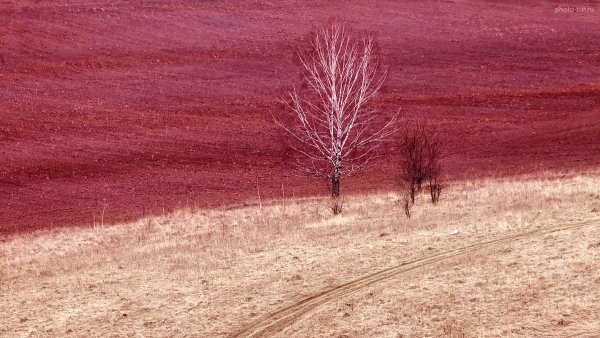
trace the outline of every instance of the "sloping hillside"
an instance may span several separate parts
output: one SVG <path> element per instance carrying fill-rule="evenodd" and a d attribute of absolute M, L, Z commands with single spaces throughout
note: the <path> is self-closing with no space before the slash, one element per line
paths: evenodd
<path fill-rule="evenodd" d="M 589 167 L 600 161 L 600 54 L 599 7 L 592 13 L 555 13 L 556 3 L 545 1 L 475 3 L 470 1 L 442 2 L 348 1 L 343 3 L 288 1 L 101 1 L 13 1 L 0 2 L 0 231 L 93 223 L 103 216 L 105 223 L 133 219 L 187 205 L 207 207 L 256 199 L 258 186 L 263 198 L 313 194 L 325 193 L 326 183 L 300 179 L 289 172 L 285 139 L 270 118 L 281 109 L 276 99 L 300 80 L 293 50 L 306 46 L 306 37 L 312 26 L 335 14 L 356 24 L 356 29 L 376 30 L 384 60 L 390 65 L 389 78 L 378 104 L 384 114 L 393 114 L 399 107 L 405 118 L 428 117 L 447 133 L 448 155 L 446 161 L 450 178 L 511 174 L 545 169 Z M 368 171 L 343 185 L 344 192 L 388 188 L 395 178 L 393 160 L 377 161 Z"/>

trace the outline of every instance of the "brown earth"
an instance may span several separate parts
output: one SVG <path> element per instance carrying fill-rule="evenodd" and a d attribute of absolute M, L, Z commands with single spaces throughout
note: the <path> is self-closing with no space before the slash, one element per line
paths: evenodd
<path fill-rule="evenodd" d="M 99 222 L 104 209 L 104 222 L 117 222 L 188 205 L 208 207 L 257 200 L 257 185 L 264 199 L 295 195 L 323 194 L 327 185 L 295 176 L 290 170 L 285 139 L 270 117 L 282 110 L 276 99 L 300 81 L 293 50 L 304 47 L 310 28 L 334 14 L 355 24 L 356 28 L 376 30 L 384 60 L 391 66 L 388 80 L 377 105 L 388 115 L 400 108 L 404 118 L 427 117 L 445 131 L 448 153 L 446 164 L 449 179 L 519 174 L 541 170 L 578 169 L 597 165 L 600 159 L 600 5 L 588 1 L 591 13 L 554 13 L 558 3 L 546 1 L 473 2 L 363 2 L 225 1 L 200 3 L 195 1 L 0 1 L 0 232 Z M 368 171 L 343 183 L 344 192 L 389 189 L 394 177 L 394 157 L 374 163 Z"/>

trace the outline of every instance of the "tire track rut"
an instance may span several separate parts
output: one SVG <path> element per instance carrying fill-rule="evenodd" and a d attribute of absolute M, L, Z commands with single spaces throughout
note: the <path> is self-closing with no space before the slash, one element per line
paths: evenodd
<path fill-rule="evenodd" d="M 260 337 L 273 335 L 293 323 L 296 319 L 321 305 L 357 291 L 375 283 L 390 279 L 402 273 L 410 271 L 454 257 L 497 245 L 506 244 L 533 237 L 545 235 L 560 231 L 580 228 L 589 225 L 595 224 L 598 220 L 591 220 L 583 222 L 549 228 L 542 228 L 518 234 L 480 242 L 459 248 L 446 251 L 405 261 L 398 265 L 367 275 L 312 296 L 292 305 L 267 314 L 235 333 L 230 337 Z"/>

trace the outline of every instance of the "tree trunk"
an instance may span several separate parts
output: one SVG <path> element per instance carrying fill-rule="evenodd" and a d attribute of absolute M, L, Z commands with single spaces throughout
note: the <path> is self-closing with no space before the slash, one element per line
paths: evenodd
<path fill-rule="evenodd" d="M 340 177 L 336 175 L 335 174 L 332 178 L 332 197 L 336 198 L 339 197 L 340 191 Z"/>
<path fill-rule="evenodd" d="M 342 202 L 340 198 L 339 199 L 340 189 L 340 175 L 333 175 L 332 178 L 332 191 L 331 189 L 332 197 L 332 210 L 335 216 L 342 212 Z"/>

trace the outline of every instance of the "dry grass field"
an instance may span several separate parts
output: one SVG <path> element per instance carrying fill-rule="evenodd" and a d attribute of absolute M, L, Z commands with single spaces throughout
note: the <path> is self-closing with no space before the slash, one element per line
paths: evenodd
<path fill-rule="evenodd" d="M 553 174 L 450 183 L 439 205 L 429 204 L 425 195 L 419 196 L 411 220 L 405 217 L 396 194 L 386 192 L 346 197 L 343 214 L 331 216 L 327 199 L 282 199 L 228 209 L 182 210 L 168 215 L 115 226 L 99 226 L 95 228 L 64 228 L 3 238 L 0 243 L 0 312 L 4 315 L 0 327 L 0 336 L 150 336 L 155 337 L 178 336 L 220 337 L 234 334 L 264 315 L 344 283 L 418 257 L 422 257 L 497 238 L 560 225 L 581 224 L 585 226 L 506 243 L 491 244 L 482 249 L 423 266 L 324 303 L 276 333 L 280 336 L 343 337 L 419 337 L 600 336 L 600 184 L 600 173 Z"/>

